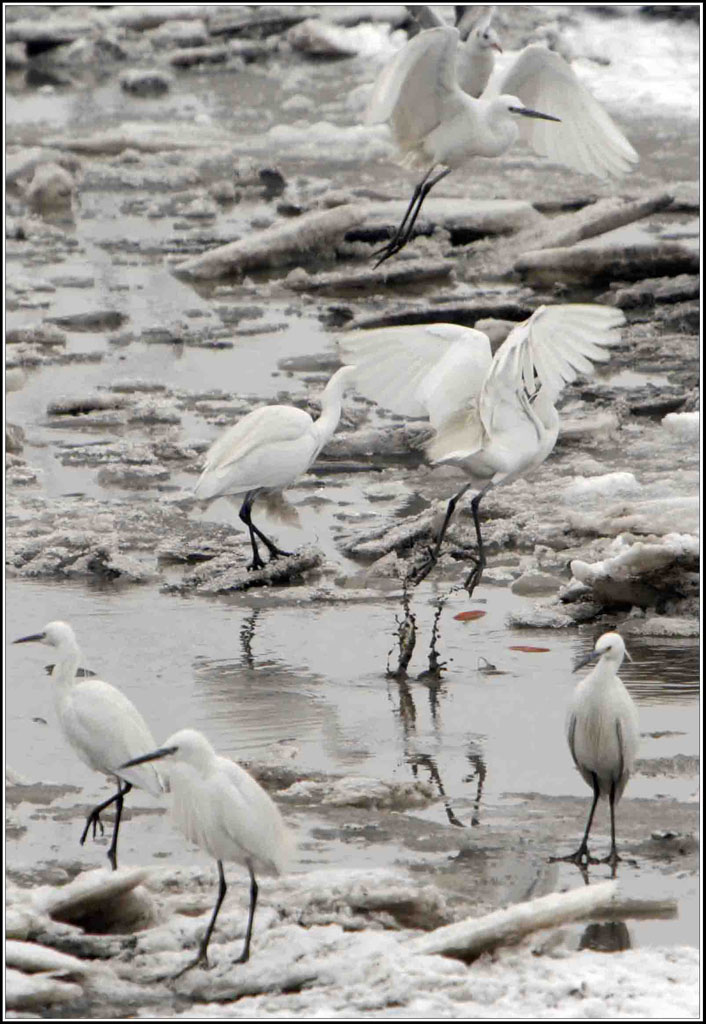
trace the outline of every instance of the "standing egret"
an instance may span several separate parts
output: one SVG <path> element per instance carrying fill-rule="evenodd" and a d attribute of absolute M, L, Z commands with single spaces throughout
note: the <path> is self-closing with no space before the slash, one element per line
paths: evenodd
<path fill-rule="evenodd" d="M 436 433 L 426 447 L 431 462 L 459 466 L 470 479 L 449 502 L 443 525 L 426 562 L 413 577 L 418 584 L 436 563 L 446 530 L 459 498 L 472 486 L 481 487 L 471 503 L 478 547 L 477 563 L 464 584 L 470 595 L 481 578 L 485 560 L 478 513 L 480 501 L 493 485 L 510 482 L 537 468 L 553 450 L 558 436 L 559 418 L 555 404 L 564 384 L 593 369 L 591 361 L 604 361 L 609 357 L 605 349 L 620 340 L 615 329 L 625 321 L 619 309 L 587 304 L 539 307 L 529 319 L 514 327 L 493 358 L 489 337 L 478 330 L 453 324 L 417 324 L 356 331 L 339 339 L 342 360 L 355 365 L 355 386 L 360 393 L 396 413 L 408 416 L 427 416 Z"/>
<path fill-rule="evenodd" d="M 258 891 L 255 869 L 278 874 L 284 870 L 293 850 L 294 841 L 273 801 L 250 774 L 230 759 L 218 755 L 204 736 L 194 729 L 184 729 L 172 735 L 161 748 L 134 758 L 123 765 L 124 770 L 161 758 L 170 758 L 165 764 L 168 775 L 172 817 L 186 838 L 206 851 L 217 860 L 219 880 L 217 900 L 196 958 L 178 973 L 177 977 L 199 964 L 208 966 L 207 949 L 219 910 L 227 891 L 223 866 L 223 860 L 246 865 L 250 875 L 250 905 L 245 941 L 241 955 L 236 962 L 243 963 L 248 960 Z"/>
<path fill-rule="evenodd" d="M 582 842 L 574 854 L 559 859 L 577 863 L 610 863 L 614 870 L 620 857 L 617 853 L 615 831 L 615 806 L 620 799 L 634 766 L 639 736 L 637 708 L 617 673 L 625 656 L 631 658 L 619 633 L 607 632 L 597 640 L 594 651 L 579 660 L 574 667 L 574 672 L 590 662 L 600 659 L 591 673 L 576 686 L 567 721 L 567 739 L 574 763 L 584 779 L 593 790 L 593 800 Z M 601 861 L 590 858 L 588 848 L 588 838 L 598 798 L 608 799 L 610 804 L 611 846 L 609 855 Z"/>
<path fill-rule="evenodd" d="M 133 786 L 146 790 L 154 796 L 162 795 L 163 786 L 159 775 L 153 766 L 123 772 L 122 763 L 155 742 L 146 723 L 131 701 L 112 685 L 94 677 L 80 677 L 78 668 L 81 655 L 73 629 L 66 622 L 54 621 L 45 626 L 42 632 L 20 638 L 13 643 L 39 642 L 56 648 L 56 662 L 52 669 L 56 710 L 62 732 L 78 756 L 89 767 L 117 780 L 117 793 L 93 809 L 87 819 L 80 841 L 83 846 L 91 827 L 95 838 L 98 827 L 103 832 L 100 814 L 115 802 L 116 808 L 113 835 L 107 855 L 113 870 L 117 869 L 117 843 L 124 798 Z"/>
<path fill-rule="evenodd" d="M 328 381 L 321 398 L 321 414 L 315 422 L 305 410 L 286 405 L 270 405 L 253 410 L 216 440 L 207 452 L 204 469 L 194 489 L 195 498 L 206 502 L 225 495 L 242 501 L 239 517 L 248 526 L 253 556 L 249 569 L 261 569 L 265 564 L 258 551 L 256 536 L 265 544 L 272 558 L 289 554 L 276 546 L 251 520 L 252 505 L 258 495 L 282 489 L 307 470 L 333 435 L 340 419 L 343 394 L 353 373 L 351 367 L 342 367 Z"/>
<path fill-rule="evenodd" d="M 424 168 L 424 175 L 415 188 L 406 212 L 392 239 L 376 253 L 378 265 L 405 246 L 408 241 L 424 200 L 434 185 L 474 156 L 499 157 L 522 135 L 535 152 L 572 169 L 602 177 L 624 175 L 639 159 L 633 148 L 562 57 L 539 44 L 525 47 L 495 88 L 486 88 L 480 99 L 467 94 L 461 81 L 474 91 L 483 86 L 486 72 L 473 73 L 472 60 L 458 59 L 460 33 L 451 26 L 427 29 L 409 41 L 383 70 L 374 87 L 363 121 L 369 124 L 389 121 L 405 167 Z M 544 107 L 552 113 L 542 113 L 535 107 Z"/>

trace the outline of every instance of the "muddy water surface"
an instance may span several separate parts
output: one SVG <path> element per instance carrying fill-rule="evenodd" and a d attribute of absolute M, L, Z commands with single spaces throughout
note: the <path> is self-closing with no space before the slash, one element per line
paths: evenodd
<path fill-rule="evenodd" d="M 52 618 L 65 618 L 75 626 L 87 666 L 120 687 L 143 712 L 158 742 L 187 723 L 205 731 L 218 749 L 242 760 L 287 765 L 303 779 L 321 772 L 430 783 L 433 800 L 408 816 L 365 811 L 294 808 L 289 813 L 301 832 L 299 864 L 405 864 L 427 874 L 463 900 L 491 906 L 580 879 L 568 865 L 547 867 L 547 857 L 575 845 L 588 809 L 589 791 L 572 766 L 562 731 L 566 705 L 575 680 L 570 666 L 606 626 L 554 631 L 507 628 L 506 615 L 528 601 L 499 586 L 481 585 L 471 603 L 448 582 L 426 582 L 413 597 L 420 639 L 406 682 L 386 676 L 387 662 L 395 663 L 396 621 L 402 606 L 393 581 L 359 601 L 317 604 L 297 598 L 297 587 L 230 598 L 178 597 L 162 592 L 157 582 L 135 586 L 9 579 L 5 628 L 9 639 L 35 631 Z M 40 471 L 39 493 L 52 499 L 71 494 L 139 502 L 171 497 L 193 484 L 198 467 L 174 472 L 161 490 L 135 492 L 103 486 L 95 468 L 64 466 L 56 456 L 77 443 L 113 441 L 120 431 L 63 424 L 46 416 L 48 402 L 64 394 L 83 394 L 130 377 L 193 394 L 219 390 L 269 401 L 282 391 L 298 399 L 309 392 L 307 376 L 278 368 L 285 357 L 334 354 L 327 304 L 258 290 L 259 281 L 233 283 L 229 290 L 191 287 L 171 274 L 161 252 L 188 248 L 200 234 L 219 241 L 276 218 L 271 204 L 259 195 L 225 209 L 205 228 L 185 224 L 177 215 L 149 218 L 143 210 L 159 198 L 156 188 L 116 189 L 107 179 L 81 191 L 74 229 L 76 255 L 24 261 L 20 251 L 10 253 L 11 270 L 29 279 L 34 302 L 8 311 L 8 327 L 97 308 L 120 308 L 129 326 L 108 339 L 104 333 L 68 332 L 69 352 L 88 361 L 33 369 L 23 390 L 8 396 L 8 418 L 26 430 L 25 458 Z M 276 163 L 296 188 L 302 171 L 324 189 L 353 184 L 391 187 L 401 176 L 388 163 L 359 163 L 341 146 L 326 144 L 326 129 L 300 132 L 300 147 L 290 145 L 296 118 L 281 111 L 283 80 L 256 67 L 238 73 L 183 76 L 165 101 L 136 103 L 112 81 L 87 90 L 18 88 L 7 100 L 8 130 L 14 141 L 32 144 L 61 128 L 81 134 L 128 120 L 210 119 L 219 132 L 240 132 L 244 152 Z M 76 845 L 84 813 L 108 791 L 68 750 L 56 729 L 44 648 L 7 648 L 7 763 L 26 780 L 76 788 L 15 808 L 7 849 L 9 869 L 30 882 L 103 862 L 103 847 Z M 669 894 L 681 901 L 678 920 L 630 924 L 630 943 L 698 942 L 695 875 L 666 859 L 639 852 L 654 830 L 692 831 L 697 823 L 695 773 L 648 767 L 631 780 L 617 820 L 638 866 L 623 865 L 620 880 L 638 895 Z M 642 639 L 629 645 L 635 659 L 621 671 L 640 708 L 641 758 L 648 762 L 698 757 L 698 642 Z M 330 560 L 334 585 L 362 586 L 362 568 L 341 556 L 331 534 L 341 515 L 362 518 L 372 511 L 362 492 L 378 479 L 371 473 L 310 477 L 289 492 L 300 509 L 300 528 L 262 521 L 286 548 L 314 540 Z M 628 130 L 641 151 L 640 185 L 696 176 L 698 148 L 691 121 L 678 122 L 661 109 L 646 124 L 634 103 L 624 114 Z M 199 859 L 166 824 L 148 796 L 132 793 L 132 817 L 121 838 L 124 864 Z M 182 319 L 210 326 L 228 304 L 251 307 L 223 350 L 145 343 L 141 332 Z M 309 71 L 286 72 L 286 91 L 297 86 L 320 105 L 307 118 L 354 124 L 357 110 L 342 99 L 341 65 L 320 64 L 315 88 Z M 603 187 L 564 172 L 533 178 L 509 163 L 509 189 L 521 182 L 528 196 L 602 193 Z M 427 646 L 438 599 L 444 596 L 438 651 L 446 666 L 440 681 L 416 678 L 427 668 Z M 488 161 L 470 180 L 451 178 L 449 194 L 494 195 L 496 173 Z M 181 440 L 208 442 L 223 428 L 186 411 L 178 428 Z M 236 511 L 222 501 L 198 516 L 239 527 Z M 357 57 L 342 72 L 351 90 L 370 77 Z M 398 471 L 400 495 L 414 499 L 414 469 Z M 633 370 L 628 380 L 610 379 L 615 386 L 662 382 Z M 460 622 L 453 615 L 470 607 L 487 613 L 478 621 Z M 607 819 L 600 809 L 595 842 L 607 846 Z M 518 644 L 548 649 L 534 654 L 510 650 Z M 287 126 L 287 133 L 262 133 L 275 124 Z M 174 160 L 188 168 L 189 155 Z"/>

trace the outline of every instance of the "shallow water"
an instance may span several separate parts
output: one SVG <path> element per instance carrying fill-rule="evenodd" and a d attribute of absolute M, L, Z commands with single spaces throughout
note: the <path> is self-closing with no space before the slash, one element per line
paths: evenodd
<path fill-rule="evenodd" d="M 214 599 L 168 596 L 153 585 L 127 586 L 9 580 L 6 592 L 6 636 L 13 640 L 58 617 L 73 623 L 84 652 L 84 664 L 121 688 L 141 709 L 158 743 L 186 723 L 204 731 L 219 750 L 240 759 L 291 763 L 303 777 L 315 772 L 359 774 L 390 780 L 427 779 L 441 798 L 415 815 L 449 829 L 449 812 L 465 825 L 477 818 L 479 832 L 515 812 L 521 794 L 589 799 L 588 790 L 572 765 L 564 737 L 564 713 L 574 683 L 570 666 L 604 628 L 555 631 L 507 628 L 504 617 L 527 601 L 498 586 L 479 586 L 470 607 L 486 611 L 484 619 L 465 623 L 453 617 L 470 606 L 463 594 L 449 596 L 441 620 L 440 655 L 447 665 L 440 684 L 414 678 L 423 670 L 436 601 L 450 585 L 426 581 L 413 596 L 419 639 L 408 682 L 386 677 L 389 651 L 394 664 L 399 598 L 334 604 L 299 603 L 293 587 L 283 603 L 280 592 Z M 270 400 L 281 391 L 304 395 L 303 377 L 277 369 L 282 358 L 334 352 L 332 336 L 319 319 L 327 301 L 261 298 L 256 286 L 236 285 L 231 296 L 194 288 L 172 275 L 162 257 L 133 251 L 128 244 L 190 238 L 176 216 L 153 219 L 129 211 L 128 192 L 107 187 L 83 192 L 76 221 L 77 255 L 21 267 L 22 275 L 56 281 L 40 314 L 55 316 L 98 307 L 118 308 L 130 317 L 127 342 L 109 345 L 104 334 L 69 333 L 69 352 L 101 352 L 102 362 L 30 370 L 26 388 L 8 397 L 8 418 L 26 429 L 28 462 L 41 470 L 41 493 L 49 497 L 79 493 L 108 500 L 134 493 L 100 485 L 95 468 L 62 466 L 55 455 L 62 445 L 117 436 L 118 430 L 85 431 L 46 419 L 50 400 L 136 377 L 192 392 L 219 390 Z M 355 144 L 339 146 L 360 109 L 343 97 L 373 77 L 363 57 L 344 64 L 297 65 L 281 78 L 256 66 L 235 74 L 180 75 L 168 100 L 135 102 L 112 81 L 99 87 L 41 93 L 24 87 L 8 95 L 7 120 L 11 138 L 29 142 L 66 128 L 81 132 L 139 119 L 209 118 L 219 132 L 241 132 L 243 151 L 277 163 L 290 181 L 303 172 L 321 178 L 321 191 L 345 184 L 400 188 L 400 174 L 380 159 L 360 165 Z M 102 848 L 75 845 L 85 806 L 106 794 L 104 782 L 81 764 L 56 731 L 48 678 L 41 667 L 51 659 L 46 647 L 7 649 L 6 760 L 25 779 L 81 787 L 26 817 L 27 831 L 7 841 L 8 862 L 14 870 L 75 858 L 90 864 L 102 862 Z M 699 755 L 698 641 L 632 640 L 633 661 L 620 673 L 640 706 L 641 759 Z M 322 497 L 331 504 L 301 505 L 301 529 L 272 525 L 285 548 L 314 540 L 344 576 L 355 576 L 361 568 L 338 553 L 330 532 L 340 512 L 370 513 L 361 488 L 372 481 L 326 476 L 290 489 L 294 503 Z M 648 125 L 633 102 L 624 117 L 644 153 L 639 185 L 696 177 L 698 146 L 691 122 L 677 121 L 662 107 Z M 315 813 L 293 813 L 306 838 L 298 863 L 387 864 L 409 856 L 398 836 L 386 843 L 346 840 L 341 830 L 327 831 Z M 233 349 L 200 349 L 135 341 L 145 329 L 180 320 L 220 322 L 217 308 L 237 301 L 255 307 L 244 325 L 260 333 L 231 336 Z M 631 925 L 633 944 L 698 942 L 694 878 L 666 883 L 659 868 L 645 864 L 637 874 L 621 873 L 644 896 L 665 885 L 681 899 L 680 919 Z M 130 863 L 197 857 L 159 820 L 143 815 L 121 837 L 123 857 Z M 636 775 L 624 799 L 696 801 L 694 776 Z M 243 232 L 257 212 L 273 220 L 272 206 L 259 198 L 223 210 L 207 235 Z M 453 178 L 448 194 L 495 195 L 498 185 L 490 161 L 476 173 Z M 301 115 L 312 129 L 280 111 L 281 98 L 295 90 L 316 98 L 318 107 Z M 180 429 L 181 439 L 209 441 L 220 431 L 195 414 L 185 414 Z M 556 174 L 563 195 L 607 192 L 577 176 Z M 607 378 L 618 387 L 664 382 L 635 371 Z M 239 526 L 236 511 L 222 501 L 201 516 Z M 9 328 L 36 321 L 41 311 L 24 308 L 8 312 Z M 60 275 L 89 275 L 94 283 L 83 289 L 60 284 Z M 177 471 L 164 490 L 191 486 L 194 476 Z M 550 648 L 544 654 L 510 651 L 519 644 Z M 338 135 L 315 125 L 319 119 L 343 125 Z M 155 806 L 144 794 L 132 794 L 133 807 Z M 576 884 L 575 872 L 562 865 L 558 879 Z M 481 658 L 497 667 L 497 675 L 480 672 Z M 539 197 L 545 184 L 535 181 L 530 199 Z M 384 143 L 372 141 L 367 153 L 384 151 Z M 661 823 L 644 821 L 646 836 Z M 452 869 L 436 854 L 440 872 Z M 155 199 L 148 188 L 138 198 Z M 19 258 L 9 253 L 11 271 Z"/>

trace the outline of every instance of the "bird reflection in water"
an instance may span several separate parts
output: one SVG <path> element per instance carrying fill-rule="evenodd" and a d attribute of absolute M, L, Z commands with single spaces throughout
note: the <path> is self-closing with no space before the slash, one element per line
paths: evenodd
<path fill-rule="evenodd" d="M 607 922 L 591 922 L 582 933 L 579 945 L 579 950 L 589 949 L 599 952 L 614 952 L 627 950 L 632 948 L 630 932 L 624 921 L 609 921 Z"/>
<path fill-rule="evenodd" d="M 255 634 L 258 617 L 261 613 L 262 609 L 256 607 L 243 621 L 240 630 L 240 640 L 243 664 L 249 669 L 255 669 L 255 664 L 252 649 L 252 644 Z"/>
<path fill-rule="evenodd" d="M 465 824 L 456 816 L 451 805 L 451 802 L 446 793 L 443 784 L 437 765 L 433 757 L 423 754 L 411 754 L 407 759 L 411 766 L 413 776 L 417 779 L 419 767 L 424 767 L 428 771 L 430 779 L 437 789 L 443 801 L 447 817 L 451 824 L 458 827 L 465 827 Z"/>
<path fill-rule="evenodd" d="M 469 748 L 466 756 L 472 769 L 470 773 L 463 778 L 463 783 L 472 783 L 475 779 L 476 783 L 476 793 L 473 805 L 473 812 L 471 823 L 474 826 L 479 824 L 480 820 L 479 816 L 483 785 L 487 774 L 487 766 L 481 753 L 476 750 L 473 743 Z"/>

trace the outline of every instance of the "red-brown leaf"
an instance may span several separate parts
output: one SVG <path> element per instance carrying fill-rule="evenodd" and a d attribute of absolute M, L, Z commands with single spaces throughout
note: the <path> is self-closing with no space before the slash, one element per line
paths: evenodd
<path fill-rule="evenodd" d="M 547 648 L 524 645 L 517 645 L 515 646 L 510 646 L 509 648 L 510 650 L 528 653 L 543 653 L 551 651 Z"/>
<path fill-rule="evenodd" d="M 469 621 L 478 619 L 486 615 L 486 612 L 482 610 L 471 610 L 458 613 L 453 618 L 460 621 Z"/>

